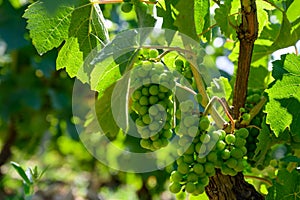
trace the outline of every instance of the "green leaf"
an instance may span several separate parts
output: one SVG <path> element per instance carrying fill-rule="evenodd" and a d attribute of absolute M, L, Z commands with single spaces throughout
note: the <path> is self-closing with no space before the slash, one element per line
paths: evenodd
<path fill-rule="evenodd" d="M 265 158 L 269 151 L 269 150 L 273 144 L 273 142 L 274 138 L 272 133 L 270 131 L 269 127 L 263 121 L 262 126 L 262 128 L 257 138 L 258 140 L 257 147 L 255 151 L 255 156 L 254 154 L 253 160 L 256 161 L 255 164 L 256 166 L 261 165 L 265 166 L 264 165 L 264 162 Z"/>
<path fill-rule="evenodd" d="M 112 104 L 111 100 L 114 89 L 116 84 L 113 84 L 107 88 L 103 94 L 103 95 L 98 101 L 97 99 L 95 107 L 97 114 L 97 119 L 102 130 L 102 133 L 107 135 L 110 136 L 116 136 L 118 133 L 120 129 L 116 123 L 112 112 Z"/>
<path fill-rule="evenodd" d="M 103 16 L 99 7 L 97 4 L 90 6 L 83 6 L 78 8 L 73 12 L 70 26 L 69 31 L 69 37 L 59 53 L 57 60 L 57 69 L 67 68 L 65 69 L 71 77 L 77 76 L 81 81 L 85 82 L 86 78 L 82 74 L 78 74 L 78 71 L 84 62 L 85 59 L 97 49 L 96 47 L 101 43 L 101 41 L 107 42 L 108 38 L 106 30 L 103 25 L 102 20 Z"/>
<path fill-rule="evenodd" d="M 21 177 L 23 180 L 27 185 L 31 185 L 32 183 L 26 174 L 24 170 L 19 164 L 15 162 L 11 162 L 11 164 L 17 172 Z"/>
<path fill-rule="evenodd" d="M 74 7 L 69 5 L 68 6 L 64 5 L 66 0 L 63 1 L 55 0 L 52 2 L 61 5 L 54 13 L 50 13 L 46 6 L 46 4 L 42 1 L 38 1 L 30 5 L 23 15 L 23 17 L 27 19 L 27 29 L 29 29 L 30 36 L 34 45 L 36 48 L 39 54 L 43 54 L 51 49 L 56 48 L 60 46 L 64 40 L 68 38 L 68 32 L 71 21 L 72 14 L 74 10 Z"/>
<path fill-rule="evenodd" d="M 201 34 L 204 31 L 210 26 L 210 1 L 208 0 L 195 0 L 194 5 L 194 14 L 196 31 L 197 35 Z"/>
<path fill-rule="evenodd" d="M 258 66 L 260 67 L 251 67 L 250 69 L 250 73 L 248 83 L 248 88 L 257 89 L 265 89 L 266 87 L 266 80 L 264 80 L 268 77 L 269 73 L 268 69 L 267 68 L 263 66 Z"/>
<path fill-rule="evenodd" d="M 176 26 L 174 26 L 174 23 L 175 19 L 173 17 L 172 5 L 174 2 L 174 0 L 165 0 L 163 6 L 163 3 L 161 3 L 157 5 L 157 16 L 161 17 L 163 18 L 163 22 L 162 27 L 163 28 L 174 30 L 177 30 Z"/>
<path fill-rule="evenodd" d="M 230 23 L 233 23 L 235 19 L 233 16 L 228 16 L 230 15 L 231 7 L 231 0 L 229 1 L 225 1 L 225 4 L 223 4 L 218 8 L 215 11 L 215 19 L 217 23 L 218 26 L 220 27 L 221 31 L 226 37 L 231 38 L 236 38 L 236 31 L 232 26 Z"/>
<path fill-rule="evenodd" d="M 294 169 L 291 173 L 284 169 L 280 169 L 278 173 L 278 177 L 273 181 L 273 185 L 268 191 L 268 195 L 266 196 L 266 200 L 293 200 L 300 199 L 300 184 L 299 186 L 300 178 L 300 173 L 295 170 Z"/>
<path fill-rule="evenodd" d="M 137 16 L 139 27 L 154 27 L 156 20 L 152 15 L 146 12 L 145 11 L 141 6 L 133 6 L 135 7 L 135 11 Z"/>
<path fill-rule="evenodd" d="M 283 13 L 281 26 L 280 27 L 280 31 L 278 31 L 278 26 L 274 25 L 270 27 L 265 27 L 265 28 L 262 33 L 263 38 L 262 36 L 258 39 L 254 48 L 252 60 L 255 61 L 276 51 L 277 50 L 288 47 L 294 45 L 299 40 L 300 36 L 300 22 L 291 24 L 287 17 L 286 13 Z M 267 38 L 269 40 L 264 40 Z M 265 44 L 265 43 L 269 43 L 270 44 Z"/>
<path fill-rule="evenodd" d="M 180 32 L 188 36 L 197 41 L 198 41 L 198 37 L 196 31 L 194 15 L 194 0 L 179 0 L 175 7 L 179 13 L 176 17 L 176 19 L 174 23 L 175 26 L 178 27 L 179 32 Z"/>
<path fill-rule="evenodd" d="M 300 136 L 300 126 L 299 128 L 300 120 L 300 115 L 299 111 L 300 107 L 300 58 L 295 55 L 287 55 L 284 64 L 285 65 L 281 67 L 287 72 L 282 75 L 282 79 L 277 80 L 271 88 L 265 91 L 269 94 L 269 102 L 267 103 L 265 112 L 267 113 L 267 123 L 270 124 L 271 128 L 274 132 L 276 136 L 283 132 L 287 127 L 293 136 Z"/>
<path fill-rule="evenodd" d="M 232 94 L 232 88 L 227 78 L 223 77 L 219 77 L 221 78 L 214 78 L 212 82 L 211 81 L 211 86 L 207 88 L 207 91 L 210 97 L 215 96 L 222 98 L 224 98 L 228 101 L 230 98 Z"/>

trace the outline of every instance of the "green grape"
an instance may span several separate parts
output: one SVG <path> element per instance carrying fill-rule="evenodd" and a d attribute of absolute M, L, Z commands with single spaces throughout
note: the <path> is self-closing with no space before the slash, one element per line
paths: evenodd
<path fill-rule="evenodd" d="M 141 98 L 142 94 L 143 93 L 139 90 L 135 90 L 132 95 L 132 98 L 135 100 L 139 100 Z"/>
<path fill-rule="evenodd" d="M 175 194 L 180 192 L 181 191 L 181 187 L 183 187 L 179 184 L 181 183 L 175 182 L 174 182 L 170 184 L 169 187 L 170 192 L 175 193 Z"/>
<path fill-rule="evenodd" d="M 245 139 L 249 136 L 249 132 L 246 128 L 242 128 L 238 130 L 234 133 L 237 135 L 237 136 Z"/>
<path fill-rule="evenodd" d="M 198 181 L 198 175 L 196 173 L 192 172 L 190 172 L 187 176 L 187 181 L 190 182 L 194 182 Z"/>
<path fill-rule="evenodd" d="M 141 106 L 139 110 L 138 109 L 138 114 L 143 116 L 144 115 L 148 113 L 148 107 L 146 106 Z"/>
<path fill-rule="evenodd" d="M 142 88 L 142 95 L 147 96 L 149 96 L 149 91 L 147 87 L 143 87 L 145 88 Z M 147 98 L 147 97 L 146 96 L 146 98 Z"/>
<path fill-rule="evenodd" d="M 192 164 L 194 160 L 194 156 L 192 155 L 183 155 L 183 159 L 185 163 Z"/>
<path fill-rule="evenodd" d="M 207 186 L 209 183 L 209 177 L 207 176 L 203 177 L 200 179 L 200 181 L 203 186 Z"/>
<path fill-rule="evenodd" d="M 164 138 L 169 139 L 171 138 L 173 134 L 171 130 L 169 129 L 167 130 L 165 130 L 162 135 Z"/>
<path fill-rule="evenodd" d="M 235 135 L 231 134 L 227 134 L 225 138 L 226 143 L 229 144 L 233 144 L 236 140 L 236 139 Z"/>
<path fill-rule="evenodd" d="M 228 167 L 233 168 L 233 169 L 237 166 L 238 162 L 237 160 L 233 158 L 230 158 L 225 162 Z"/>
<path fill-rule="evenodd" d="M 146 96 L 142 96 L 139 100 L 140 105 L 145 106 L 149 104 L 149 101 L 147 97 Z"/>
<path fill-rule="evenodd" d="M 194 183 L 192 182 L 187 182 L 186 185 L 185 189 L 187 191 L 185 192 L 192 193 L 196 190 L 196 187 Z"/>
<path fill-rule="evenodd" d="M 179 164 L 178 165 L 178 169 L 177 167 L 178 172 L 180 172 L 182 174 L 187 174 L 189 171 L 189 165 L 187 163 L 183 162 Z"/>
<path fill-rule="evenodd" d="M 225 160 L 230 158 L 231 154 L 229 150 L 228 149 L 224 149 L 221 153 L 221 157 Z"/>
<path fill-rule="evenodd" d="M 154 116 L 158 115 L 159 111 L 160 110 L 156 107 L 158 106 L 153 105 L 155 106 L 151 106 L 148 111 L 150 112 L 148 113 L 152 116 Z"/>
<path fill-rule="evenodd" d="M 148 149 L 150 146 L 151 148 L 151 141 L 150 141 L 146 139 L 141 139 L 140 142 L 141 147 Z"/>
<path fill-rule="evenodd" d="M 246 121 L 250 120 L 251 117 L 249 113 L 245 113 L 242 115 L 242 119 Z"/>
<path fill-rule="evenodd" d="M 157 141 L 153 141 L 153 145 L 155 149 L 158 149 L 162 147 L 163 146 L 162 141 L 163 140 L 155 140 Z"/>
<path fill-rule="evenodd" d="M 230 154 L 233 158 L 240 159 L 244 156 L 243 151 L 239 148 L 233 148 L 230 153 Z"/>
<path fill-rule="evenodd" d="M 204 172 L 204 168 L 202 164 L 198 163 L 196 163 L 195 165 L 194 163 L 193 170 L 193 171 L 199 175 L 203 174 Z"/>
<path fill-rule="evenodd" d="M 193 116 L 188 116 L 184 118 L 183 122 L 184 126 L 189 127 L 195 124 L 196 121 L 197 123 L 197 117 Z"/>
<path fill-rule="evenodd" d="M 234 143 L 235 146 L 241 148 L 245 146 L 247 141 L 245 139 L 238 137 L 236 137 L 236 141 Z"/>
<path fill-rule="evenodd" d="M 217 153 L 213 151 L 211 152 L 207 155 L 208 162 L 209 161 L 213 163 L 217 162 L 218 158 Z"/>
<path fill-rule="evenodd" d="M 181 112 L 184 113 L 191 112 L 194 107 L 194 105 L 193 101 L 189 100 L 186 101 L 181 103 L 179 107 L 180 107 Z"/>
<path fill-rule="evenodd" d="M 174 182 L 181 182 L 183 178 L 183 175 L 177 171 L 173 171 L 171 174 L 171 180 Z"/>
<path fill-rule="evenodd" d="M 188 135 L 192 137 L 195 137 L 196 136 L 198 131 L 198 127 L 194 126 L 193 126 L 189 128 L 188 129 Z"/>
<path fill-rule="evenodd" d="M 184 61 L 181 59 L 176 59 L 175 61 L 175 65 L 181 67 L 185 66 L 184 65 Z"/>
<path fill-rule="evenodd" d="M 204 168 L 206 173 L 213 173 L 215 170 L 214 164 L 210 162 L 208 162 L 204 164 Z"/>
<path fill-rule="evenodd" d="M 201 134 L 200 141 L 205 144 L 209 142 L 210 140 L 210 135 L 206 134 L 203 134 L 202 136 Z"/>
<path fill-rule="evenodd" d="M 158 74 L 159 74 L 163 73 L 165 68 L 164 64 L 160 62 L 155 62 L 157 63 L 154 63 L 155 72 L 156 70 Z"/>
<path fill-rule="evenodd" d="M 193 154 L 194 153 L 195 145 L 192 143 L 185 152 L 185 154 Z"/>
<path fill-rule="evenodd" d="M 150 124 L 151 123 L 151 119 L 150 115 L 146 114 L 144 116 L 143 114 L 142 121 L 146 124 Z"/>
<path fill-rule="evenodd" d="M 127 13 L 128 13 L 132 10 L 133 6 L 134 5 L 128 2 L 124 2 L 123 4 L 122 2 L 121 8 L 122 12 Z"/>
<path fill-rule="evenodd" d="M 151 85 L 149 89 L 149 93 L 152 95 L 158 95 L 159 93 L 159 89 L 158 85 Z"/>
<path fill-rule="evenodd" d="M 196 188 L 192 194 L 196 196 L 201 194 L 205 192 L 205 186 L 203 186 L 203 185 L 198 183 L 197 185 L 196 183 Z"/>
<path fill-rule="evenodd" d="M 157 96 L 150 96 L 149 99 L 149 104 L 154 105 L 157 103 L 158 103 L 159 99 Z"/>
<path fill-rule="evenodd" d="M 202 117 L 200 120 L 199 124 L 200 130 L 205 131 L 203 130 L 207 130 L 210 124 L 210 122 L 208 118 L 206 117 Z"/>
<path fill-rule="evenodd" d="M 149 53 L 149 57 L 152 58 L 157 58 L 159 54 L 158 50 L 154 49 L 150 49 Z"/>
<path fill-rule="evenodd" d="M 223 140 L 219 140 L 216 145 L 217 150 L 220 151 L 224 150 L 226 146 L 226 144 Z"/>

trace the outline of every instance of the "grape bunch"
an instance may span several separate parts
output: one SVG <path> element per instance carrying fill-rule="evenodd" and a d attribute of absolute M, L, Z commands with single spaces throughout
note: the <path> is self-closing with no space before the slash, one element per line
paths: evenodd
<path fill-rule="evenodd" d="M 180 114 L 176 113 L 177 118 L 181 121 L 180 127 L 176 127 L 176 133 L 180 138 L 178 141 L 179 146 L 178 153 L 180 156 L 177 160 L 177 169 L 171 173 L 171 178 L 170 176 L 171 183 L 169 187 L 170 191 L 174 193 L 178 193 L 184 191 L 194 195 L 198 195 L 204 192 L 206 187 L 209 183 L 209 177 L 214 176 L 216 172 L 216 169 L 220 169 L 223 174 L 233 176 L 244 169 L 243 157 L 247 154 L 246 143 L 246 139 L 249 134 L 248 130 L 244 128 L 235 131 L 234 134 L 226 134 L 225 130 L 220 130 L 209 132 L 207 131 L 210 125 L 210 122 L 208 118 L 204 116 L 198 117 L 193 113 L 193 106 L 192 101 L 189 100 L 180 104 Z"/>
<path fill-rule="evenodd" d="M 140 142 L 141 147 L 154 151 L 168 145 L 168 140 L 172 137 L 173 133 L 171 129 L 172 125 L 172 121 L 173 103 L 171 99 L 172 94 L 172 90 L 175 86 L 175 82 L 172 74 L 170 71 L 166 71 L 164 65 L 160 62 L 140 61 L 142 62 L 136 64 L 131 74 L 131 88 L 135 89 L 132 93 L 131 98 L 132 103 L 131 108 L 137 115 L 135 122 L 136 127 L 141 139 Z"/>

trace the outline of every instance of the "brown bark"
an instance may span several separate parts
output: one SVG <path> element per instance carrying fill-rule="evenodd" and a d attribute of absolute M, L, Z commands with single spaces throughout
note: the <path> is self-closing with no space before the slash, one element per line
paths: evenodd
<path fill-rule="evenodd" d="M 238 62 L 238 66 L 234 91 L 234 95 L 233 104 L 234 108 L 233 113 L 234 118 L 237 119 L 239 115 L 239 109 L 245 105 L 250 68 L 253 49 L 254 43 L 257 38 L 258 30 L 258 24 L 257 17 L 255 0 L 241 0 L 242 16 L 242 22 L 238 28 L 237 32 L 240 43 L 239 57 Z M 240 173 L 234 177 L 230 176 L 226 176 L 221 173 L 218 169 L 216 175 L 210 178 L 210 183 L 206 188 L 206 192 L 208 196 L 211 200 L 263 200 L 264 196 L 257 192 L 253 186 L 245 181 L 242 173 Z"/>
<path fill-rule="evenodd" d="M 237 31 L 239 42 L 240 40 L 240 45 L 238 62 L 238 66 L 234 91 L 234 96 L 233 103 L 234 109 L 233 114 L 235 119 L 238 118 L 239 113 L 239 109 L 245 105 L 246 98 L 247 92 L 248 80 L 250 69 L 251 62 L 254 43 L 257 38 L 258 32 L 258 25 L 256 7 L 255 0 L 241 0 L 242 10 L 242 22 Z M 244 1 L 251 1 L 249 6 L 243 4 Z"/>

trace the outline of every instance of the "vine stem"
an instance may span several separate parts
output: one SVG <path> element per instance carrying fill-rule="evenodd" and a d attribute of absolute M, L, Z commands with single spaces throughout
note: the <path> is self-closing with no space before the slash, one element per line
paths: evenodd
<path fill-rule="evenodd" d="M 269 185 L 270 186 L 274 185 L 273 184 L 270 180 L 260 177 L 249 175 L 244 175 L 245 178 L 256 179 L 265 183 Z"/>
<path fill-rule="evenodd" d="M 235 128 L 235 124 L 234 120 L 228 110 L 227 107 L 222 100 L 222 99 L 216 96 L 214 96 L 209 102 L 203 114 L 205 117 L 211 109 L 213 105 L 215 102 L 219 102 L 223 108 L 223 109 L 225 112 L 228 118 L 230 119 L 231 123 L 231 133 L 233 133 Z"/>

